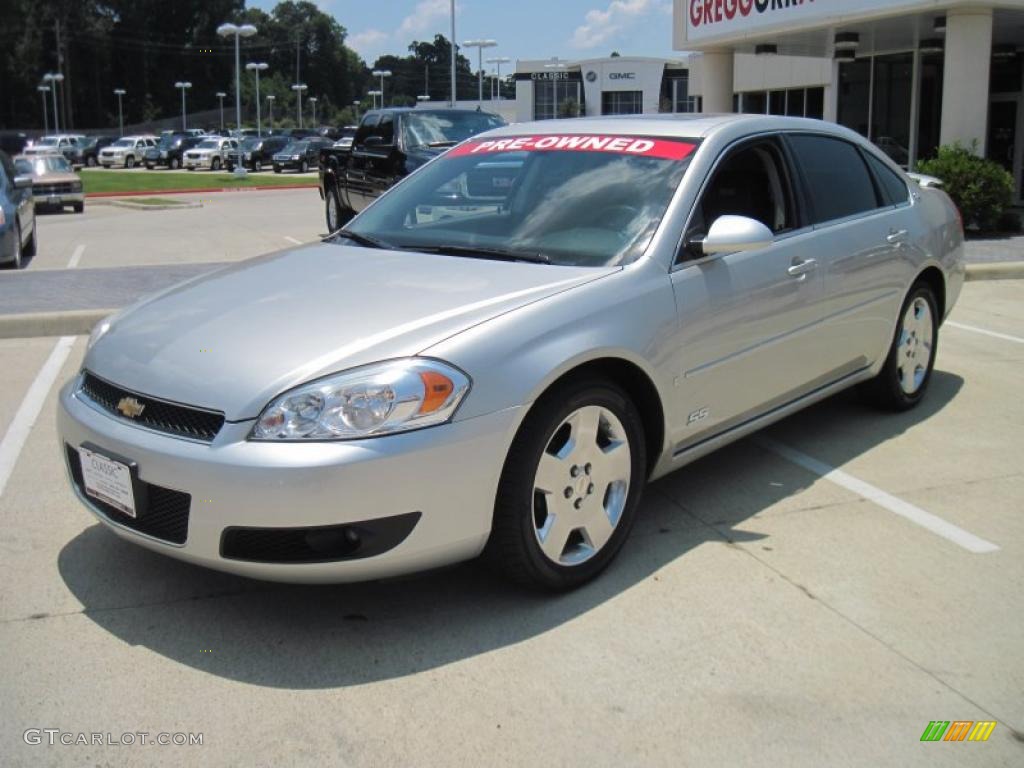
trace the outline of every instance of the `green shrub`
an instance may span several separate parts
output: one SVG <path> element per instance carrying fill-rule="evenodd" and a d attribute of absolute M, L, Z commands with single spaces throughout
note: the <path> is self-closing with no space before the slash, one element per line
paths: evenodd
<path fill-rule="evenodd" d="M 970 149 L 958 143 L 941 147 L 935 158 L 918 163 L 917 170 L 921 173 L 937 177 L 943 181 L 945 189 L 961 212 L 965 226 L 975 226 L 984 231 L 990 231 L 996 228 L 1001 216 L 1013 203 L 1014 183 L 1011 174 L 996 162 L 979 157 L 972 150 L 978 149 L 975 141 Z"/>

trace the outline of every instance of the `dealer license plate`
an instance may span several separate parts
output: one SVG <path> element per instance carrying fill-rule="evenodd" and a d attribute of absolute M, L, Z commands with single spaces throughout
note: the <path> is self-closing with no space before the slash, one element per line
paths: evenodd
<path fill-rule="evenodd" d="M 115 508 L 132 518 L 136 517 L 135 502 L 130 468 L 124 464 L 82 447 L 79 451 L 84 485 L 86 494 Z"/>

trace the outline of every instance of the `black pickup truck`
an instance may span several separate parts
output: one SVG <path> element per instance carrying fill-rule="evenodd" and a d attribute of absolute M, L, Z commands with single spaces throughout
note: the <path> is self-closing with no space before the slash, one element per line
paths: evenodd
<path fill-rule="evenodd" d="M 364 116 L 349 148 L 335 146 L 323 148 L 320 153 L 319 170 L 319 190 L 325 206 L 328 231 L 332 232 L 340 228 L 394 184 L 450 147 L 472 136 L 506 124 L 499 116 L 486 112 L 450 109 L 391 108 L 371 111 Z"/>

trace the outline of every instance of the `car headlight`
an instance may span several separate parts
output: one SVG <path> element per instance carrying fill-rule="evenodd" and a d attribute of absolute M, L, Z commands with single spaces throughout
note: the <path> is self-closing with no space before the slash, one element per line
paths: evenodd
<path fill-rule="evenodd" d="M 299 160 L 300 158 L 300 156 L 298 155 L 295 155 L 291 156 L 292 161 L 293 160 Z"/>
<path fill-rule="evenodd" d="M 470 386 L 470 378 L 452 366 L 438 361 L 416 358 L 408 358 L 366 366 L 312 381 L 282 394 L 265 407 L 250 435 L 250 440 L 350 440 L 404 432 L 445 423 L 451 419 Z"/>

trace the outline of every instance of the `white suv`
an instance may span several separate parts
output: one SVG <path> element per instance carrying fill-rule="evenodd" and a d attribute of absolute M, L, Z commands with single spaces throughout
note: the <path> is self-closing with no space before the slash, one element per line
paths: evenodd
<path fill-rule="evenodd" d="M 226 164 L 229 151 L 238 149 L 238 141 L 232 138 L 214 137 L 204 138 L 199 144 L 184 152 L 183 166 L 190 171 L 200 168 L 207 168 L 214 171 L 220 170 Z"/>
<path fill-rule="evenodd" d="M 157 145 L 156 136 L 133 136 L 123 137 L 100 151 L 99 162 L 104 168 L 110 168 L 114 166 L 121 166 L 125 168 L 131 168 L 142 164 L 146 150 Z"/>

